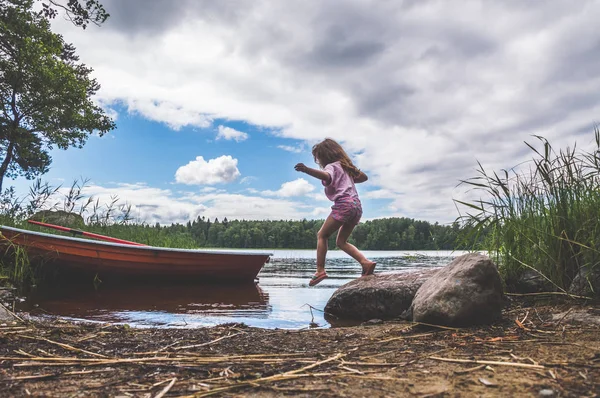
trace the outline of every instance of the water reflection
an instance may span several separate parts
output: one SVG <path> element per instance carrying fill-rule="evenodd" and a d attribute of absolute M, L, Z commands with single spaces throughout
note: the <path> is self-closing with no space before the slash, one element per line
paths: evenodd
<path fill-rule="evenodd" d="M 89 288 L 76 290 L 63 288 L 53 292 L 40 292 L 29 296 L 25 305 L 39 305 L 33 313 L 42 316 L 49 314 L 75 319 L 105 322 L 126 323 L 136 327 L 190 327 L 209 326 L 231 322 L 243 322 L 250 326 L 269 328 L 289 328 L 296 329 L 314 326 L 327 327 L 331 325 L 319 310 L 323 310 L 328 300 L 338 287 L 360 276 L 361 267 L 342 251 L 332 251 L 328 254 L 327 265 L 328 278 L 315 287 L 309 287 L 308 282 L 315 269 L 315 250 L 275 250 L 273 258 L 259 274 L 259 285 L 252 284 L 239 286 L 213 285 L 171 285 L 100 287 L 97 291 Z M 430 252 L 365 252 L 366 256 L 379 262 L 375 272 L 406 272 L 417 268 L 440 267 L 448 263 L 461 252 Z"/>
<path fill-rule="evenodd" d="M 194 324 L 196 318 L 215 318 L 219 321 L 224 317 L 234 320 L 238 318 L 268 318 L 271 311 L 268 294 L 255 284 L 248 284 L 231 286 L 207 285 L 181 285 L 157 285 L 133 286 L 102 286 L 96 290 L 88 288 L 72 288 L 48 289 L 34 293 L 21 305 L 21 309 L 25 309 L 36 315 L 52 314 L 75 319 L 82 319 L 106 322 L 132 322 L 140 325 L 163 326 L 186 322 L 187 317 Z M 182 317 L 177 315 L 187 315 Z"/>

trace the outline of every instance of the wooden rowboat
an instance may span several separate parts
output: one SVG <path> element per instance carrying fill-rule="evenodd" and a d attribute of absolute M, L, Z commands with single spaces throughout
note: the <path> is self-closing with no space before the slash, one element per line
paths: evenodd
<path fill-rule="evenodd" d="M 252 282 L 265 263 L 269 262 L 271 253 L 257 252 L 178 249 L 105 242 L 50 234 L 4 226 L 0 226 L 0 241 L 5 244 L 11 243 L 25 249 L 30 257 L 41 258 L 44 262 L 57 266 L 65 274 L 71 273 L 94 275 L 102 280 L 128 278 L 150 278 L 233 282 Z"/>

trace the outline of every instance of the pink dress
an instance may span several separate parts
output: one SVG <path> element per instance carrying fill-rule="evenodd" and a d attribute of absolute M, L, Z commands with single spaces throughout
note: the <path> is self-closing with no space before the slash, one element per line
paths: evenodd
<path fill-rule="evenodd" d="M 331 216 L 335 219 L 345 224 L 354 225 L 358 224 L 362 215 L 362 207 L 353 179 L 342 167 L 339 161 L 326 165 L 323 170 L 329 174 L 331 178 L 329 184 L 322 180 L 327 198 L 334 202 L 332 209 Z"/>

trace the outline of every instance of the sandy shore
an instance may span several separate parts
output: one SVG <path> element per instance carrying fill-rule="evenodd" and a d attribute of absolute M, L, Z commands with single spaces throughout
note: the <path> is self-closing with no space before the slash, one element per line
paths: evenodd
<path fill-rule="evenodd" d="M 390 322 L 355 327 L 293 331 L 261 329 L 232 324 L 209 328 L 185 329 L 135 329 L 116 325 L 76 324 L 57 319 L 44 321 L 28 320 L 26 314 L 17 314 L 25 321 L 7 322 L 0 326 L 0 389 L 8 396 L 55 396 L 59 397 L 98 396 L 146 397 L 205 396 L 267 396 L 378 397 L 401 396 L 443 397 L 486 396 L 529 396 L 594 397 L 600 393 L 600 306 L 570 302 L 549 304 L 515 302 L 504 311 L 503 321 L 491 326 L 461 329 L 441 329 L 400 322 Z"/>

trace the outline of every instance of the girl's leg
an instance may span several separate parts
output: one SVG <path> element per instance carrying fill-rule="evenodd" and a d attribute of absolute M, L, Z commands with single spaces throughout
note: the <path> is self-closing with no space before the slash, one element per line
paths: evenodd
<path fill-rule="evenodd" d="M 353 245 L 347 242 L 348 239 L 355 227 L 355 225 L 343 224 L 339 230 L 336 241 L 336 245 L 341 249 L 352 257 L 361 264 L 363 269 L 363 273 L 375 264 L 375 262 L 369 260 Z"/>
<path fill-rule="evenodd" d="M 317 273 L 325 272 L 325 261 L 328 248 L 328 238 L 337 230 L 343 225 L 340 221 L 336 220 L 330 215 L 325 221 L 317 235 Z"/>

